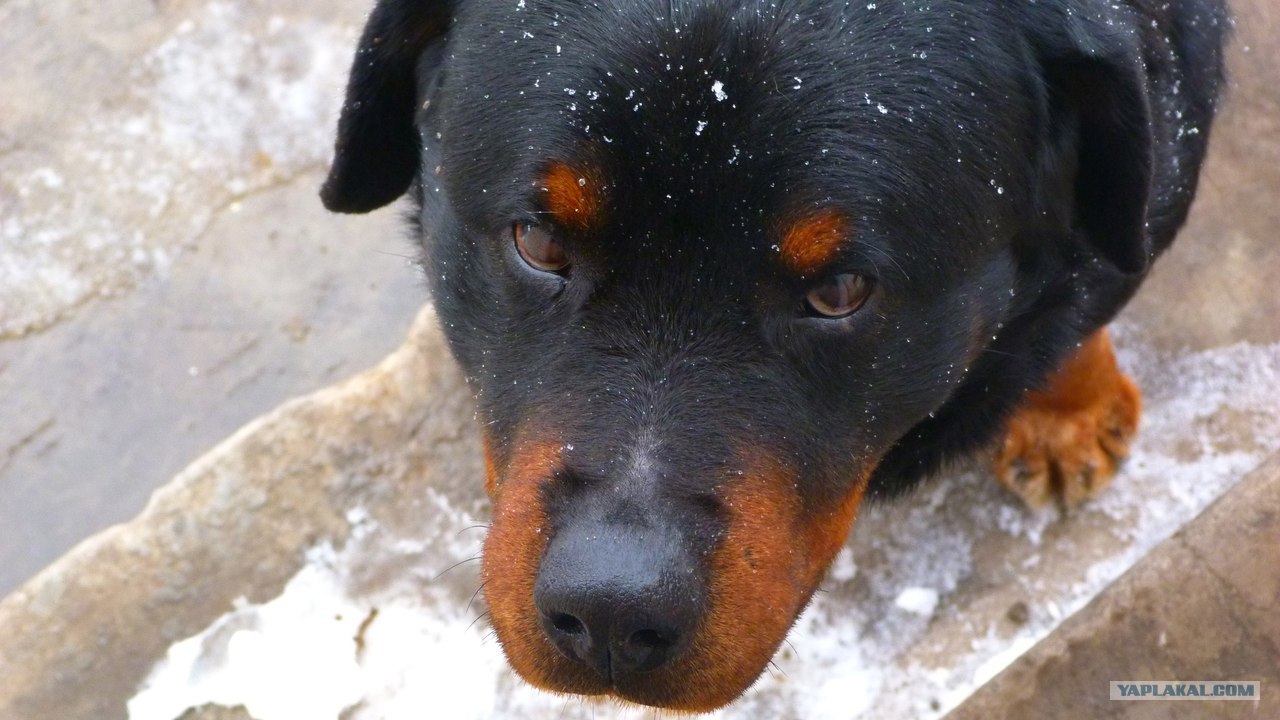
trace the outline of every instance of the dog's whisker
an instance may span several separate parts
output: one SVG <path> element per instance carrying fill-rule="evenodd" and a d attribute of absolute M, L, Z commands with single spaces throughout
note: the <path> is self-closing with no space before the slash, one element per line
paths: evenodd
<path fill-rule="evenodd" d="M 464 610 L 464 614 L 468 612 L 476 599 L 480 593 L 484 588 L 488 581 L 486 580 L 481 582 L 471 597 L 465 609 Z"/>
<path fill-rule="evenodd" d="M 432 578 L 431 582 L 438 581 L 443 575 L 460 566 L 467 563 L 477 561 L 481 559 L 480 554 L 472 557 L 462 560 L 454 564 L 442 571 L 434 577 Z"/>
<path fill-rule="evenodd" d="M 790 648 L 795 656 L 798 658 L 799 654 L 797 649 L 793 643 L 791 642 L 789 638 L 785 638 L 784 641 Z"/>
<path fill-rule="evenodd" d="M 482 619 L 490 616 L 490 612 L 485 611 L 472 620 L 464 630 L 464 633 L 469 631 L 474 625 Z"/>
<path fill-rule="evenodd" d="M 878 247 L 868 244 L 859 244 L 860 248 L 874 252 L 888 260 L 901 274 L 910 283 L 911 277 L 897 260 L 890 254 L 886 251 Z M 873 258 L 867 258 L 872 262 L 873 266 L 876 265 Z M 880 271 L 877 265 L 876 270 Z"/>

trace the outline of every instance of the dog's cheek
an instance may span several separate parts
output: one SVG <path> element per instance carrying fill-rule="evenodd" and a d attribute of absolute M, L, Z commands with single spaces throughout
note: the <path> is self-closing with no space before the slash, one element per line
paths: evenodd
<path fill-rule="evenodd" d="M 709 558 L 708 615 L 684 660 L 664 672 L 664 682 L 654 684 L 655 697 L 645 699 L 680 711 L 706 712 L 731 702 L 752 685 L 770 661 L 844 542 L 864 491 L 866 474 L 838 505 L 815 516 L 805 516 L 803 500 L 797 495 L 796 476 L 779 461 L 757 454 L 745 460 L 742 477 L 721 490 L 728 517 L 722 540 Z"/>
<path fill-rule="evenodd" d="M 858 510 L 865 496 L 875 466 L 868 466 L 861 470 L 855 483 L 839 502 L 831 506 L 810 510 L 801 520 L 802 531 L 801 535 L 805 540 L 807 562 L 804 573 L 810 588 L 816 588 L 837 554 L 845 544 L 856 519 Z"/>
<path fill-rule="evenodd" d="M 757 465 L 749 470 L 742 483 L 727 490 L 724 498 L 730 519 L 726 532 L 712 559 L 708 595 L 710 612 L 691 659 L 693 675 L 705 674 L 694 686 L 714 694 L 706 699 L 712 707 L 732 700 L 756 680 L 784 638 L 803 602 L 803 590 L 791 531 L 800 503 L 791 490 L 791 477 L 774 469 Z"/>
<path fill-rule="evenodd" d="M 548 524 L 542 498 L 542 486 L 552 474 L 559 460 L 560 443 L 541 443 L 518 449 L 512 454 L 508 470 L 492 469 L 493 519 L 482 553 L 482 574 L 491 623 L 510 665 L 530 684 L 550 691 L 595 694 L 604 690 L 581 667 L 563 658 L 539 628 L 534 601 L 534 591 L 540 562 L 548 540 Z"/>
<path fill-rule="evenodd" d="M 686 658 L 669 670 L 662 703 L 676 709 L 697 712 L 710 711 L 733 701 L 759 677 L 783 640 L 847 536 L 864 493 L 869 472 L 865 472 L 842 501 L 815 514 L 805 512 L 797 490 L 795 473 L 770 458 L 756 457 L 749 460 L 742 479 L 725 488 L 722 496 L 729 518 L 724 536 L 710 558 L 709 613 Z"/>

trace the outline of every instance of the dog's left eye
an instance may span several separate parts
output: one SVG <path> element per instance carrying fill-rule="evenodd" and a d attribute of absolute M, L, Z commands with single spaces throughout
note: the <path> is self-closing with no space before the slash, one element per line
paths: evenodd
<path fill-rule="evenodd" d="M 806 305 L 811 314 L 822 318 L 836 319 L 850 316 L 859 310 L 869 297 L 873 289 L 873 284 L 867 277 L 858 274 L 846 273 L 833 276 L 810 290 L 806 297 Z"/>
<path fill-rule="evenodd" d="M 520 256 L 528 265 L 537 270 L 549 273 L 560 273 L 569 267 L 569 258 L 562 245 L 554 239 L 550 233 L 538 226 L 527 223 L 515 223 L 512 230 L 515 243 Z"/>

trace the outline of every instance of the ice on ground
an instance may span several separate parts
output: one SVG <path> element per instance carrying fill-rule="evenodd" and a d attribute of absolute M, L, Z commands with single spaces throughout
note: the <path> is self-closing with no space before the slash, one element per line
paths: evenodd
<path fill-rule="evenodd" d="M 925 617 L 931 617 L 938 604 L 938 592 L 931 588 L 907 587 L 895 598 L 895 604 L 899 609 Z"/>
<path fill-rule="evenodd" d="M 773 660 L 775 664 L 738 703 L 709 717 L 823 720 L 938 718 L 997 673 L 1280 446 L 1280 345 L 1242 345 L 1168 356 L 1147 347 L 1123 325 L 1116 332 L 1122 361 L 1148 390 L 1144 426 L 1130 462 L 1108 492 L 1064 523 L 1054 515 L 1029 515 L 981 472 L 965 473 L 939 482 L 897 505 L 863 509 L 848 549 Z M 454 508 L 471 506 L 473 499 L 434 497 L 440 515 L 430 537 L 397 537 L 369 516 L 353 512 L 354 537 L 340 552 L 320 546 L 278 599 L 259 605 L 239 604 L 201 634 L 173 646 L 129 705 L 130 720 L 171 720 L 188 708 L 211 703 L 246 706 L 258 720 L 412 718 L 649 718 L 653 712 L 540 693 L 514 678 L 483 618 L 479 600 L 467 600 L 479 585 L 474 562 L 440 572 L 477 554 L 480 539 L 457 533 L 477 522 Z M 358 587 L 379 568 L 396 568 L 395 581 L 372 592 Z M 287 691 L 306 681 L 310 693 Z M 1230 432 L 1231 418 L 1245 422 Z"/>

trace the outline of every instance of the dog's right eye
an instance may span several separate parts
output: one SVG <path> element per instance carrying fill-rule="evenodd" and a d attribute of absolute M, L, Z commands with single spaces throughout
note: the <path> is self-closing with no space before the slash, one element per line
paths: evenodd
<path fill-rule="evenodd" d="M 828 319 L 839 319 L 853 315 L 863 306 L 871 294 L 874 286 L 868 278 L 859 274 L 845 273 L 833 277 L 812 288 L 806 297 L 806 305 L 810 313 L 817 317 Z"/>
<path fill-rule="evenodd" d="M 561 273 L 570 266 L 569 258 L 562 245 L 554 239 L 548 231 L 536 225 L 518 222 L 513 225 L 512 232 L 517 249 L 522 259 L 532 268 L 546 273 Z"/>

